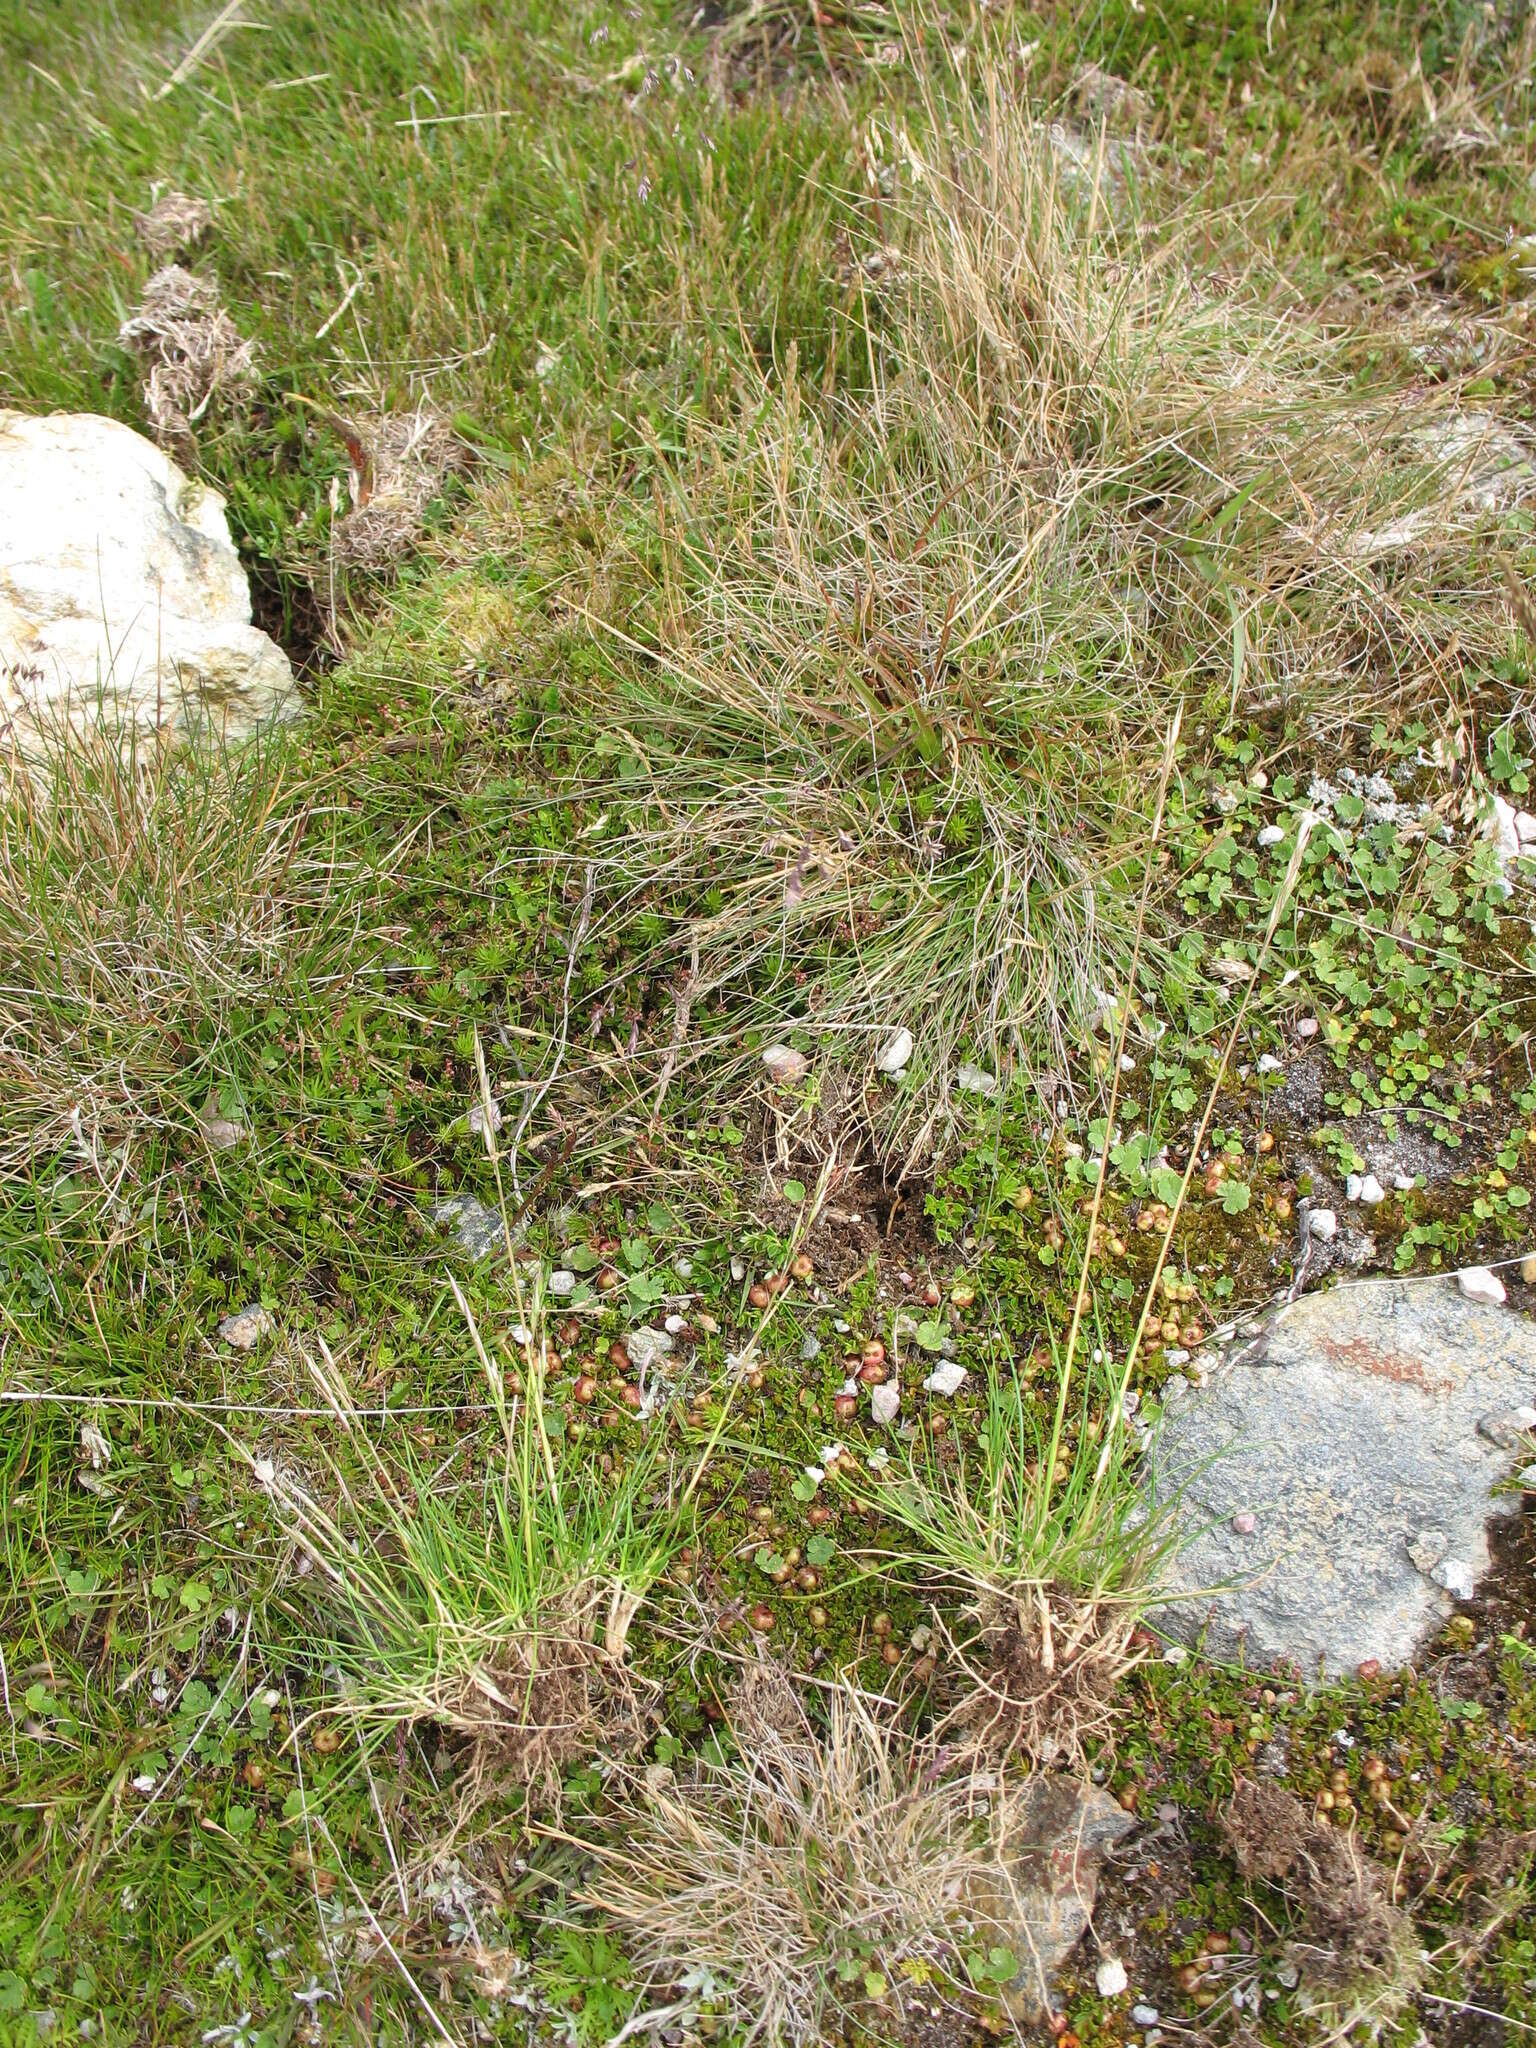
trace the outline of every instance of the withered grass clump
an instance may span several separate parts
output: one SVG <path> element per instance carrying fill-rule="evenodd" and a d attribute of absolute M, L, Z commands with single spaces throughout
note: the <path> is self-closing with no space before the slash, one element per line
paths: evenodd
<path fill-rule="evenodd" d="M 146 212 L 135 215 L 135 227 L 141 241 L 154 259 L 162 261 L 195 248 L 207 234 L 213 223 L 213 210 L 207 200 L 172 189 L 160 195 Z"/>
<path fill-rule="evenodd" d="M 215 399 L 238 402 L 252 395 L 257 383 L 254 342 L 243 337 L 221 304 L 218 284 L 172 264 L 154 274 L 145 285 L 138 307 L 119 329 L 119 341 L 136 353 L 144 373 L 143 398 L 156 438 L 181 461 L 196 459 L 194 429 Z"/>
<path fill-rule="evenodd" d="M 1391 1901 L 1384 1873 L 1363 1854 L 1353 1831 L 1344 1832 L 1317 1818 L 1301 1801 L 1279 1786 L 1248 1779 L 1239 1781 L 1221 1819 L 1222 1832 L 1241 1876 L 1284 1889 L 1296 1908 L 1299 1923 L 1292 1941 L 1293 1955 L 1314 1993 L 1331 2005 L 1363 2014 L 1397 2008 L 1411 1993 L 1423 1966 L 1411 1919 Z"/>
<path fill-rule="evenodd" d="M 983 1789 L 969 1774 L 944 1775 L 933 1744 L 914 1743 L 851 1687 L 832 1690 L 825 1733 L 815 1732 L 797 1700 L 793 1717 L 782 1713 L 785 1693 L 773 1686 L 774 1714 L 746 1713 L 731 1722 L 736 1754 L 729 1762 L 701 1762 L 682 1779 L 634 1773 L 628 1782 L 622 1833 L 595 1847 L 597 1867 L 585 1900 L 619 1929 L 638 1970 L 657 1992 L 708 1983 L 716 2012 L 746 2040 L 813 2048 L 857 2024 L 871 2040 L 961 2039 L 977 2009 L 962 1958 L 974 1946 L 985 1952 L 1008 1939 L 979 1902 L 1009 1897 L 1002 1852 L 1018 1819 L 1016 1791 Z"/>
<path fill-rule="evenodd" d="M 349 426 L 345 435 L 352 466 L 353 507 L 337 521 L 331 536 L 337 566 L 378 574 L 391 569 L 419 541 L 426 512 L 450 475 L 468 464 L 468 450 L 449 424 L 422 407 L 409 414 L 386 414 L 363 426 Z"/>

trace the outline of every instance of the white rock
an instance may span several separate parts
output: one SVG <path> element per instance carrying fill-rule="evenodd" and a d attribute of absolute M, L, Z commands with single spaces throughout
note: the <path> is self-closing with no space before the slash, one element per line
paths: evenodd
<path fill-rule="evenodd" d="M 551 1272 L 548 1284 L 548 1293 L 557 1298 L 563 1298 L 573 1294 L 577 1284 L 577 1277 L 573 1270 L 557 1268 Z"/>
<path fill-rule="evenodd" d="M 236 1350 L 251 1351 L 274 1327 L 272 1318 L 260 1304 L 253 1304 L 224 1318 L 218 1326 L 218 1334 L 221 1340 Z"/>
<path fill-rule="evenodd" d="M 210 1148 L 217 1152 L 231 1151 L 238 1146 L 245 1134 L 243 1125 L 237 1120 L 214 1116 L 204 1121 L 202 1129 Z"/>
<path fill-rule="evenodd" d="M 1475 1578 L 1471 1566 L 1465 1561 L 1455 1558 L 1445 1558 L 1435 1566 L 1429 1575 L 1433 1581 L 1458 1600 L 1471 1601 L 1475 1591 Z"/>
<path fill-rule="evenodd" d="M 1260 1074 L 1267 1075 L 1279 1074 L 1282 1070 L 1282 1063 L 1278 1057 L 1272 1054 L 1267 1053 L 1260 1055 L 1256 1063 L 1257 1070 Z"/>
<path fill-rule="evenodd" d="M 1314 1017 L 1306 1017 L 1299 1020 L 1295 1028 L 1297 1038 L 1304 1040 L 1309 1040 L 1316 1036 L 1320 1028 L 1319 1020 Z"/>
<path fill-rule="evenodd" d="M 673 1337 L 683 1334 L 688 1328 L 686 1319 L 682 1314 L 674 1312 L 670 1314 L 665 1318 L 663 1327 L 666 1334 Z"/>
<path fill-rule="evenodd" d="M 802 1340 L 799 1355 L 802 1361 L 809 1362 L 813 1361 L 820 1355 L 822 1347 L 819 1339 L 813 1334 L 807 1334 Z"/>
<path fill-rule="evenodd" d="M 231 541 L 221 496 L 185 475 L 161 449 L 120 422 L 89 414 L 26 415 L 0 409 L 0 725 L 16 731 L 25 749 L 27 733 L 63 711 L 78 726 L 105 696 L 126 720 L 145 727 L 203 728 L 237 738 L 265 717 L 294 708 L 297 700 L 290 662 L 273 641 L 253 625 L 249 582 Z"/>
<path fill-rule="evenodd" d="M 877 1423 L 888 1426 L 895 1422 L 900 1409 L 900 1396 L 899 1385 L 895 1379 L 889 1379 L 871 1389 L 871 1411 L 873 1420 Z"/>
<path fill-rule="evenodd" d="M 1284 828 L 1273 824 L 1260 829 L 1257 842 L 1261 849 L 1267 849 L 1279 845 L 1285 838 Z"/>
<path fill-rule="evenodd" d="M 1213 965 L 1214 973 L 1229 984 L 1238 984 L 1248 981 L 1253 977 L 1254 969 L 1250 963 L 1231 957 L 1216 959 Z"/>
<path fill-rule="evenodd" d="M 957 1085 L 961 1091 L 980 1095 L 990 1099 L 999 1093 L 999 1082 L 995 1076 L 976 1065 L 964 1063 L 958 1068 Z"/>
<path fill-rule="evenodd" d="M 1456 1276 L 1459 1291 L 1467 1298 L 1497 1305 L 1506 1302 L 1506 1290 L 1501 1280 L 1489 1268 L 1479 1266 L 1459 1270 Z"/>
<path fill-rule="evenodd" d="M 1407 1173 L 1399 1172 L 1394 1175 L 1393 1184 L 1394 1188 L 1398 1193 L 1412 1191 L 1415 1186 L 1415 1181 L 1413 1175 Z"/>
<path fill-rule="evenodd" d="M 1358 1198 L 1363 1205 L 1373 1207 L 1381 1204 L 1385 1199 L 1385 1190 L 1377 1177 L 1371 1173 L 1367 1173 L 1362 1179 Z"/>
<path fill-rule="evenodd" d="M 891 1036 L 877 1057 L 876 1065 L 879 1072 L 889 1075 L 901 1074 L 911 1060 L 915 1047 L 915 1041 L 910 1031 L 902 1026 Z"/>
<path fill-rule="evenodd" d="M 762 1054 L 762 1061 L 770 1076 L 775 1082 L 788 1085 L 796 1083 L 803 1079 L 808 1070 L 808 1062 L 805 1056 L 794 1048 L 776 1043 L 766 1048 Z"/>
<path fill-rule="evenodd" d="M 1324 1242 L 1332 1241 L 1337 1231 L 1337 1220 L 1334 1210 L 1323 1208 L 1311 1210 L 1308 1216 L 1308 1230 L 1312 1236 Z"/>
<path fill-rule="evenodd" d="M 1514 823 L 1517 840 L 1523 850 L 1536 845 L 1536 814 L 1520 811 L 1515 814 Z"/>
<path fill-rule="evenodd" d="M 1134 2025 L 1144 2028 L 1156 2025 L 1159 2018 L 1159 2010 L 1154 2006 L 1138 2003 L 1132 2007 L 1131 2018 Z"/>
<path fill-rule="evenodd" d="M 926 1391 L 948 1397 L 954 1395 L 969 1377 L 967 1370 L 955 1361 L 947 1360 L 942 1363 L 922 1382 Z"/>
<path fill-rule="evenodd" d="M 1123 1963 L 1117 1957 L 1106 1957 L 1098 1964 L 1095 1974 L 1096 1987 L 1100 1996 L 1106 1999 L 1118 1997 L 1128 1988 L 1128 1975 Z"/>

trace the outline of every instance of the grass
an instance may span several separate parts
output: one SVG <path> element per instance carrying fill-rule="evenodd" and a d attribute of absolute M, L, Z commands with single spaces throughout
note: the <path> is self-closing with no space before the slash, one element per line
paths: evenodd
<path fill-rule="evenodd" d="M 5 1700 L 0 2036 L 231 2040 L 614 2037 L 665 2001 L 718 2041 L 1006 2027 L 997 1986 L 951 1924 L 952 1879 L 992 1860 L 1029 1764 L 1085 1765 L 1134 1809 L 1179 1804 L 1157 1889 L 1122 1904 L 1137 1991 L 1198 2026 L 1241 1989 L 1260 2039 L 1326 2038 L 1307 1897 L 1238 1857 L 1221 1818 L 1269 1745 L 1313 1826 L 1334 1828 L 1429 1953 L 1419 2003 L 1381 2025 L 1442 2040 L 1479 2004 L 1531 2024 L 1525 1744 L 1536 1694 L 1519 1614 L 1427 1646 L 1424 1669 L 1299 1693 L 1265 1675 L 1162 1662 L 1137 1633 L 1165 1534 L 1136 1520 L 1129 1399 L 1152 1421 L 1172 1354 L 1290 1282 L 1296 1204 L 1395 1131 L 1440 1163 L 1377 1215 L 1377 1259 L 1413 1272 L 1526 1250 L 1535 1122 L 1527 888 L 1507 898 L 1477 826 L 1494 793 L 1530 803 L 1529 494 L 1483 459 L 1526 436 L 1531 43 L 1521 19 L 1442 7 L 1015 10 L 1001 18 L 755 6 L 717 26 L 670 13 L 288 3 L 266 11 L 0 6 L 0 402 L 148 420 L 143 365 L 119 338 L 159 263 L 135 224 L 160 190 L 207 200 L 213 224 L 185 260 L 252 344 L 253 380 L 212 400 L 182 456 L 225 493 L 262 616 L 302 661 L 304 716 L 225 751 L 77 732 L 0 798 L 0 1632 Z M 1056 1993 L 1080 2042 L 1125 2039 L 1081 1953 Z M 432 1221 L 450 1194 L 502 1218 L 497 1251 L 473 1260 Z M 1301 1065 L 1297 1020 L 1316 1016 L 1317 1100 L 1303 1113 L 1261 1057 Z M 242 1353 L 218 1326 L 253 1305 L 272 1328 Z M 384 478 L 384 517 L 358 525 L 351 495 Z M 951 1398 L 919 1385 L 941 1359 L 970 1374 Z M 385 477 L 415 422 L 430 460 Z M 760 1056 L 776 1041 L 806 1062 L 775 1081 Z"/>

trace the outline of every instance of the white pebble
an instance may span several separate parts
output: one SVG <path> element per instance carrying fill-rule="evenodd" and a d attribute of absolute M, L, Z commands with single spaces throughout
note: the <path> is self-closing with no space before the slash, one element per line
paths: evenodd
<path fill-rule="evenodd" d="M 1297 1038 L 1304 1040 L 1310 1040 L 1318 1034 L 1320 1028 L 1319 1021 L 1314 1017 L 1309 1016 L 1299 1020 L 1295 1028 Z"/>
<path fill-rule="evenodd" d="M 977 1065 L 966 1063 L 958 1067 L 957 1084 L 961 1091 L 980 1095 L 989 1099 L 994 1097 L 1000 1092 L 997 1077 Z"/>
<path fill-rule="evenodd" d="M 685 1332 L 688 1326 L 685 1318 L 682 1314 L 675 1312 L 670 1314 L 665 1318 L 663 1326 L 665 1333 L 675 1337 Z"/>
<path fill-rule="evenodd" d="M 1476 1266 L 1459 1270 L 1456 1277 L 1460 1292 L 1466 1298 L 1496 1304 L 1503 1304 L 1506 1299 L 1506 1290 L 1501 1280 L 1487 1267 Z"/>
<path fill-rule="evenodd" d="M 1367 1173 L 1361 1182 L 1359 1199 L 1364 1206 L 1375 1207 L 1385 1200 L 1385 1190 L 1375 1174 Z"/>
<path fill-rule="evenodd" d="M 1447 1557 L 1434 1567 L 1430 1575 L 1433 1581 L 1457 1599 L 1463 1601 L 1470 1601 L 1475 1591 L 1475 1581 L 1471 1566 L 1463 1560 Z"/>
<path fill-rule="evenodd" d="M 550 1295 L 559 1298 L 567 1297 L 574 1292 L 577 1282 L 577 1277 L 573 1270 L 566 1269 L 556 1269 L 551 1272 L 548 1285 Z"/>
<path fill-rule="evenodd" d="M 519 1347 L 528 1347 L 533 1341 L 533 1333 L 530 1328 L 518 1322 L 512 1326 L 509 1333 L 512 1342 Z"/>
<path fill-rule="evenodd" d="M 1412 1191 L 1415 1186 L 1415 1180 L 1413 1175 L 1406 1173 L 1400 1172 L 1394 1175 L 1393 1184 L 1395 1190 L 1400 1193 Z"/>
<path fill-rule="evenodd" d="M 1263 1075 L 1271 1075 L 1281 1073 L 1283 1064 L 1277 1056 L 1267 1053 L 1259 1056 L 1256 1064 L 1258 1072 Z"/>
<path fill-rule="evenodd" d="M 1143 2028 L 1156 2025 L 1159 2019 L 1159 2011 L 1155 2006 L 1139 2003 L 1133 2006 L 1131 2016 L 1133 2024 Z"/>
<path fill-rule="evenodd" d="M 900 1402 L 899 1384 L 894 1380 L 888 1380 L 871 1388 L 871 1415 L 876 1423 L 887 1426 L 894 1423 L 899 1412 Z"/>
<path fill-rule="evenodd" d="M 1231 1519 L 1231 1525 L 1235 1533 L 1242 1535 L 1251 1535 L 1256 1528 L 1257 1518 L 1254 1512 L 1249 1510 L 1243 1510 L 1234 1514 Z"/>
<path fill-rule="evenodd" d="M 947 1360 L 922 1382 L 926 1391 L 944 1396 L 953 1396 L 968 1378 L 967 1370 L 955 1361 Z"/>
<path fill-rule="evenodd" d="M 1123 1962 L 1115 1957 L 1105 1957 L 1098 1965 L 1095 1975 L 1096 1986 L 1100 1996 L 1106 1999 L 1118 1997 L 1128 1988 L 1128 1976 Z"/>
<path fill-rule="evenodd" d="M 732 1257 L 730 1264 L 731 1279 L 736 1282 L 740 1282 L 745 1277 L 745 1264 L 739 1257 Z"/>
<path fill-rule="evenodd" d="M 909 1063 L 915 1049 L 915 1041 L 910 1031 L 903 1027 L 896 1031 L 883 1047 L 876 1060 L 877 1070 L 886 1075 L 899 1075 Z"/>
<path fill-rule="evenodd" d="M 804 1078 L 808 1068 L 806 1057 L 794 1048 L 776 1043 L 766 1048 L 762 1054 L 762 1061 L 773 1081 L 787 1085 L 793 1084 Z"/>
<path fill-rule="evenodd" d="M 1335 1213 L 1330 1209 L 1323 1208 L 1310 1211 L 1308 1217 L 1308 1230 L 1312 1236 L 1324 1242 L 1332 1241 L 1337 1231 L 1337 1219 Z"/>
<path fill-rule="evenodd" d="M 1281 826 L 1272 824 L 1261 829 L 1258 835 L 1258 846 L 1266 850 L 1282 843 L 1286 834 Z"/>

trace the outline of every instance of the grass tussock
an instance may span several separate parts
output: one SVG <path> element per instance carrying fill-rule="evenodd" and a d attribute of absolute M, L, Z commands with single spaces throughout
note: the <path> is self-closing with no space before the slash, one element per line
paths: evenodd
<path fill-rule="evenodd" d="M 591 686 L 568 692 L 540 738 L 562 740 L 606 808 L 584 837 L 606 907 L 644 910 L 658 932 L 648 964 L 688 986 L 695 1033 L 682 1059 L 738 1060 L 744 1034 L 790 1035 L 865 1078 L 899 1027 L 917 1043 L 900 1085 L 871 1091 L 859 1112 L 887 1157 L 943 1151 L 954 1123 L 959 1064 L 1064 1072 L 1088 1016 L 1127 966 L 1125 899 L 1148 841 L 1147 742 L 1179 704 L 1213 715 L 1365 702 L 1456 668 L 1504 633 L 1492 604 L 1446 636 L 1445 583 L 1467 579 L 1452 544 L 1451 484 L 1425 443 L 1426 420 L 1455 409 L 1455 390 L 1404 394 L 1359 377 L 1360 340 L 1326 330 L 1280 293 L 1238 220 L 1182 199 L 1123 153 L 1070 151 L 1000 64 L 976 56 L 965 75 L 919 71 L 919 106 L 871 120 L 864 148 L 874 235 L 849 272 L 867 374 L 834 394 L 803 375 L 796 354 L 742 364 L 734 419 L 689 419 L 649 445 L 650 509 L 616 521 L 583 603 L 607 658 Z"/>
<path fill-rule="evenodd" d="M 1005 1939 L 977 1902 L 1008 1895 L 1001 1854 L 1016 1820 L 1017 1792 L 983 1791 L 966 1775 L 943 1775 L 932 1747 L 915 1744 L 852 1687 L 831 1690 L 824 1732 L 816 1731 L 792 1688 L 755 1684 L 731 1718 L 735 1755 L 728 1761 L 700 1761 L 685 1777 L 635 1776 L 623 1836 L 599 1845 L 585 1900 L 619 1930 L 639 1973 L 656 1993 L 693 1990 L 741 2040 L 810 2047 L 856 2025 L 872 2040 L 950 2039 L 976 2010 L 963 1955 Z"/>
<path fill-rule="evenodd" d="M 0 1172 L 19 1177 L 61 1154 L 86 1189 L 133 1190 L 165 1133 L 191 1130 L 236 1066 L 260 1017 L 275 999 L 332 1010 L 370 958 L 387 868 L 364 874 L 339 849 L 323 789 L 290 776 L 264 743 L 226 754 L 204 749 L 164 749 L 104 724 L 54 733 L 39 773 L 14 772 L 0 798 Z"/>
<path fill-rule="evenodd" d="M 1291 1951 L 1306 1976 L 1310 2001 L 1337 2026 L 1329 2038 L 1341 2038 L 1362 2021 L 1382 2024 L 1403 2008 L 1422 1977 L 1425 1960 L 1408 1916 L 1392 1901 L 1385 1873 L 1362 1852 L 1356 1837 L 1327 1824 L 1282 1786 L 1241 1779 L 1220 1818 L 1223 1835 L 1241 1876 L 1282 1888 L 1298 1915 Z"/>
<path fill-rule="evenodd" d="M 334 1632 L 323 1644 L 323 1658 L 341 1673 L 347 1711 L 375 1738 L 404 1727 L 431 1726 L 468 1751 L 464 1784 L 471 1797 L 521 1787 L 536 1803 L 556 1804 L 569 1768 L 598 1754 L 633 1753 L 653 1724 L 651 1693 L 625 1662 L 629 1632 L 642 1600 L 670 1557 L 668 1515 L 647 1498 L 657 1476 L 654 1455 L 638 1449 L 614 1477 L 556 1457 L 544 1420 L 541 1364 L 533 1340 L 523 1347 L 527 1392 L 509 1392 L 524 1380 L 487 1350 L 475 1335 L 501 1425 L 501 1451 L 478 1485 L 421 1469 L 409 1458 L 397 1470 L 373 1444 L 328 1356 L 315 1376 L 345 1433 L 345 1462 L 333 1458 L 328 1475 L 334 1507 L 279 1469 L 257 1469 L 296 1542 L 323 1575 Z"/>

